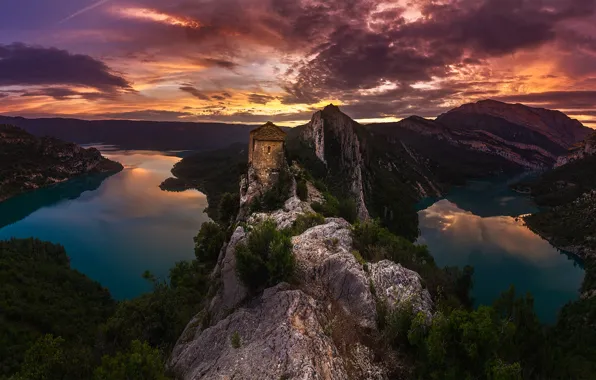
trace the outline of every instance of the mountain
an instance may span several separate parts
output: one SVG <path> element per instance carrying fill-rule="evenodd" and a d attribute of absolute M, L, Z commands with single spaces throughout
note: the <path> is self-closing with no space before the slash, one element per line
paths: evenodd
<path fill-rule="evenodd" d="M 372 132 L 384 135 L 394 144 L 410 146 L 429 159 L 432 171 L 444 183 L 459 183 L 471 177 L 481 177 L 494 174 L 511 173 L 518 171 L 551 168 L 559 156 L 566 154 L 567 149 L 587 136 L 591 130 L 577 121 L 569 118 L 561 112 L 528 107 L 520 104 L 508 104 L 490 100 L 464 105 L 439 116 L 435 121 L 414 116 L 395 123 L 372 124 L 368 126 Z"/>
<path fill-rule="evenodd" d="M 474 129 L 494 134 L 505 139 L 516 138 L 519 143 L 540 145 L 546 144 L 539 136 L 543 137 L 562 148 L 566 149 L 572 145 L 583 140 L 590 134 L 592 130 L 582 125 L 579 121 L 570 118 L 560 111 L 529 107 L 521 104 L 510 104 L 492 100 L 486 100 L 463 105 L 439 116 L 437 121 L 453 128 L 466 129 Z M 517 126 L 517 129 L 512 129 L 511 125 Z"/>
<path fill-rule="evenodd" d="M 49 136 L 79 144 L 95 144 L 99 143 L 116 145 L 123 149 L 160 150 L 207 150 L 223 148 L 233 143 L 244 142 L 248 140 L 248 133 L 252 127 L 247 125 L 216 123 L 161 122 L 118 120 L 102 120 L 94 121 L 60 118 L 28 119 L 20 117 L 12 117 L 0 116 L 0 124 L 4 123 L 17 126 L 36 136 Z"/>
<path fill-rule="evenodd" d="M 334 105 L 330 105 L 315 113 L 308 124 L 295 128 L 288 133 L 287 142 L 287 149 L 290 160 L 297 160 L 309 170 L 315 177 L 326 182 L 334 195 L 341 197 L 350 197 L 356 201 L 359 219 L 378 218 L 392 231 L 413 240 L 418 236 L 417 215 L 414 204 L 423 197 L 440 195 L 443 189 L 435 179 L 428 167 L 426 159 L 405 145 L 391 145 L 383 137 L 370 133 L 368 128 L 356 122 Z"/>
<path fill-rule="evenodd" d="M 71 178 L 85 174 L 94 173 L 108 173 L 117 172 L 123 169 L 122 165 L 104 158 L 96 148 L 84 149 L 74 144 L 48 137 L 38 138 L 17 127 L 8 125 L 0 125 L 0 201 L 23 192 L 65 181 Z"/>

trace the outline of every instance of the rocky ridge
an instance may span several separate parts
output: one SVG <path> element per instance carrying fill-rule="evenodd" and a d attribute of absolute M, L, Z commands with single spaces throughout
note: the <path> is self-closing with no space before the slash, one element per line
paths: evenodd
<path fill-rule="evenodd" d="M 590 129 L 584 126 L 577 120 L 570 118 L 560 111 L 556 111 L 540 108 L 535 108 L 519 104 L 510 104 L 492 100 L 485 100 L 474 103 L 465 104 L 442 115 L 437 118 L 437 122 L 446 122 L 449 117 L 456 115 L 487 115 L 496 117 L 507 121 L 513 124 L 525 127 L 546 137 L 553 142 L 564 148 L 568 147 L 586 138 L 590 134 Z M 469 127 L 466 125 L 460 125 L 463 127 Z"/>
<path fill-rule="evenodd" d="M 559 167 L 567 164 L 574 161 L 580 160 L 592 155 L 596 155 L 596 132 L 594 132 L 583 141 L 577 144 L 569 150 L 569 153 L 558 158 L 557 162 L 555 167 Z"/>
<path fill-rule="evenodd" d="M 75 144 L 67 143 L 57 139 L 46 137 L 38 138 L 17 127 L 6 125 L 0 125 L 0 202 L 20 193 L 62 182 L 77 176 L 90 173 L 104 173 L 117 172 L 123 169 L 122 165 L 104 158 L 98 150 L 94 148 L 85 149 Z"/>
<path fill-rule="evenodd" d="M 298 216 L 313 212 L 310 203 L 301 201 L 293 193 L 282 209 L 269 213 L 256 213 L 248 216 L 246 223 L 237 226 L 230 239 L 222 249 L 212 276 L 215 284 L 213 297 L 207 308 L 189 323 L 174 349 L 169 362 L 171 368 L 181 379 L 218 379 L 225 378 L 248 379 L 384 379 L 397 368 L 389 368 L 387 363 L 398 365 L 398 360 L 380 360 L 369 341 L 377 330 L 377 302 L 383 302 L 391 309 L 407 304 L 432 317 L 433 303 L 418 274 L 390 261 L 382 261 L 374 264 L 359 262 L 352 252 L 351 224 L 340 218 L 326 218 L 323 224 L 311 228 L 292 238 L 293 252 L 297 262 L 296 282 L 292 284 L 281 283 L 256 296 L 249 293 L 236 276 L 235 247 L 247 239 L 253 226 L 266 219 L 274 221 L 279 229 L 291 226 Z M 236 347 L 230 343 L 232 335 L 238 339 Z"/>

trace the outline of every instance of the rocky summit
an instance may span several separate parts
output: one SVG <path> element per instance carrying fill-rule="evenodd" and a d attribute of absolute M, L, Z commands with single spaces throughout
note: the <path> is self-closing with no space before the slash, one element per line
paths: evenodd
<path fill-rule="evenodd" d="M 365 262 L 355 254 L 351 225 L 342 218 L 325 218 L 319 223 L 292 237 L 292 253 L 296 261 L 296 277 L 291 284 L 283 282 L 256 294 L 248 290 L 237 277 L 238 265 L 235 255 L 236 248 L 248 240 L 256 227 L 265 220 L 272 221 L 279 230 L 290 228 L 299 218 L 314 214 L 309 200 L 303 201 L 296 196 L 296 184 L 294 180 L 289 196 L 282 208 L 269 212 L 250 212 L 245 222 L 238 223 L 227 243 L 221 249 L 217 264 L 212 274 L 212 298 L 203 311 L 190 321 L 173 350 L 169 363 L 173 372 L 181 379 L 348 379 L 385 379 L 400 368 L 392 352 L 380 352 L 371 342 L 378 331 L 378 304 L 386 305 L 390 311 L 408 304 L 427 318 L 432 318 L 433 302 L 419 274 L 387 259 L 376 263 Z"/>
<path fill-rule="evenodd" d="M 46 137 L 38 138 L 17 127 L 6 125 L 0 125 L 0 201 L 21 193 L 68 180 L 74 177 L 89 173 L 117 172 L 123 169 L 122 165 L 104 158 L 96 148 L 85 149 L 75 144 L 69 143 L 53 138 Z"/>

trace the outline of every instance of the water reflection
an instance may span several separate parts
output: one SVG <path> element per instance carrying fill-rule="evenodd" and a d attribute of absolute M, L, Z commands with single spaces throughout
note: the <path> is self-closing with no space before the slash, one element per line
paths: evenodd
<path fill-rule="evenodd" d="M 78 193 L 73 187 L 79 186 L 70 180 L 58 189 L 43 189 L 30 194 L 43 198 L 50 191 L 61 193 L 60 201 L 47 204 L 15 223 L 0 229 L 0 238 L 32 236 L 63 244 L 71 259 L 72 266 L 108 287 L 116 298 L 131 298 L 149 289 L 149 285 L 140 277 L 144 270 L 150 270 L 159 276 L 165 276 L 169 268 L 177 261 L 191 259 L 193 255 L 193 237 L 207 218 L 203 211 L 207 204 L 205 196 L 196 190 L 175 193 L 161 191 L 158 186 L 170 173 L 171 168 L 180 158 L 159 152 L 131 151 L 119 151 L 109 147 L 102 147 L 102 153 L 109 158 L 120 162 L 126 167 L 123 171 L 104 180 L 96 190 L 79 193 L 75 198 L 62 195 Z M 15 208 L 12 213 L 11 220 L 18 220 L 22 215 Z"/>
<path fill-rule="evenodd" d="M 475 269 L 473 294 L 478 304 L 489 304 L 512 283 L 521 294 L 529 292 L 534 295 L 537 312 L 543 321 L 554 322 L 557 312 L 565 303 L 578 297 L 578 290 L 583 279 L 583 270 L 572 258 L 560 252 L 525 226 L 520 219 L 509 216 L 498 215 L 483 217 L 461 208 L 449 198 L 439 201 L 419 212 L 421 236 L 418 242 L 427 245 L 440 266 L 459 266 L 472 265 Z M 467 189 L 467 204 L 472 204 L 474 200 L 480 204 L 474 208 L 479 209 L 487 203 L 511 202 L 524 205 L 513 195 L 504 196 L 500 195 L 487 202 L 486 193 L 474 193 Z"/>

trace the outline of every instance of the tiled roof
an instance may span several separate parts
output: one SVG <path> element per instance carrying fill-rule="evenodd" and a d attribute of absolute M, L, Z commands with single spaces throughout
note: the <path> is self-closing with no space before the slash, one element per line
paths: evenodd
<path fill-rule="evenodd" d="M 250 132 L 251 135 L 254 140 L 279 141 L 285 141 L 286 133 L 280 128 L 271 122 L 268 122 L 262 126 L 255 129 Z"/>

